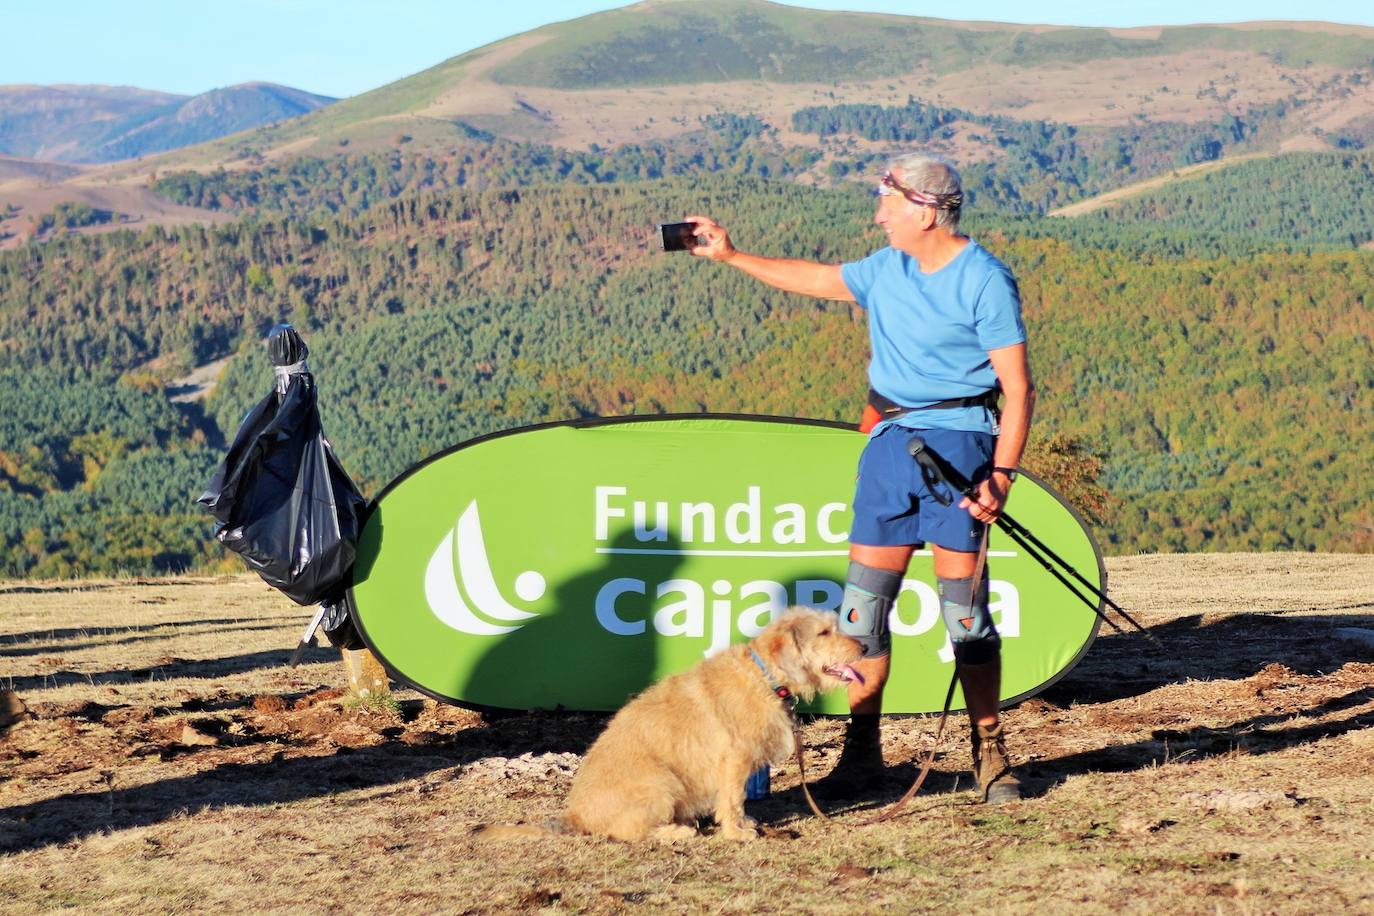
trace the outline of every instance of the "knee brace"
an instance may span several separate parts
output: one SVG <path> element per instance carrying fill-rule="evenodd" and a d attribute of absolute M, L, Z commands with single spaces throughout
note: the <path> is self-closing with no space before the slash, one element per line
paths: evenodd
<path fill-rule="evenodd" d="M 845 589 L 839 611 L 839 628 L 841 632 L 860 641 L 863 645 L 865 658 L 883 657 L 890 653 L 891 640 L 888 616 L 902 585 L 903 573 L 897 571 L 870 567 L 852 560 L 849 565 Z"/>
<path fill-rule="evenodd" d="M 985 572 L 975 595 L 972 577 L 957 579 L 937 577 L 942 614 L 957 662 L 980 664 L 997 660 L 1000 649 L 1000 637 L 991 618 L 988 602 L 988 580 Z"/>

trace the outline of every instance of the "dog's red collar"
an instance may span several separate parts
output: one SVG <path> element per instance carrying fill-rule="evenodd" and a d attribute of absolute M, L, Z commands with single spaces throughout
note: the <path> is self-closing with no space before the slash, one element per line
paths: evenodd
<path fill-rule="evenodd" d="M 798 701 L 796 696 L 785 686 L 776 681 L 763 660 L 751 646 L 750 653 L 753 660 L 760 670 L 772 691 L 780 699 L 790 712 L 794 712 Z"/>

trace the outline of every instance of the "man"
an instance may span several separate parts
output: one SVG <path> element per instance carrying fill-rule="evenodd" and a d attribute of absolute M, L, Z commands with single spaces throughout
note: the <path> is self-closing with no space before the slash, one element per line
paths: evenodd
<path fill-rule="evenodd" d="M 817 297 L 856 302 L 868 311 L 871 345 L 869 384 L 888 417 L 875 427 L 860 459 L 847 581 L 840 613 L 842 630 L 863 640 L 867 654 L 858 667 L 866 681 L 849 685 L 851 716 L 839 765 L 818 787 L 829 797 L 849 797 L 880 786 L 883 776 L 879 720 L 890 660 L 888 617 L 914 549 L 930 543 L 943 609 L 970 718 L 975 776 L 986 802 L 998 803 L 1020 799 L 1020 786 L 1008 762 L 999 715 L 1000 640 L 988 611 L 985 528 L 999 516 L 1019 465 L 1032 416 L 1034 393 L 1016 283 L 1007 267 L 957 229 L 963 197 L 958 171 L 941 158 L 920 152 L 894 160 L 879 186 L 875 222 L 886 232 L 890 246 L 856 262 L 834 265 L 749 254 L 735 248 L 726 230 L 706 216 L 691 216 L 700 242 L 692 254 L 730 265 L 776 288 Z M 952 499 L 943 487 L 929 488 L 907 449 L 915 435 L 977 485 L 977 499 Z M 995 407 L 998 388 L 1005 399 L 999 420 Z"/>

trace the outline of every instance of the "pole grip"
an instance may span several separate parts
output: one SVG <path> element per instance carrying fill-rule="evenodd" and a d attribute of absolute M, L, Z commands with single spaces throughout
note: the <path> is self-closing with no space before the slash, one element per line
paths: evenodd
<path fill-rule="evenodd" d="M 976 499 L 977 494 L 971 482 L 933 450 L 929 448 L 921 436 L 913 436 L 908 444 L 908 451 L 911 456 L 922 468 L 927 469 L 936 480 L 944 483 L 962 495 Z"/>

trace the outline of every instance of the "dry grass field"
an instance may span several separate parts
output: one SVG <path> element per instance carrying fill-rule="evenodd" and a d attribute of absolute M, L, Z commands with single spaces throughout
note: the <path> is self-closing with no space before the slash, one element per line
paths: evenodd
<path fill-rule="evenodd" d="M 58 204 L 72 202 L 85 204 L 96 210 L 105 210 L 113 214 L 111 221 L 69 231 L 80 236 L 127 230 L 140 231 L 152 225 L 175 226 L 194 224 L 223 224 L 235 218 L 232 214 L 179 205 L 155 194 L 151 189 L 132 182 L 116 183 L 111 182 L 87 183 L 83 172 L 74 177 L 55 179 L 44 177 L 20 177 L 0 182 L 0 217 L 6 204 L 14 207 L 13 216 L 0 219 L 0 250 L 19 248 L 29 240 L 33 221 L 52 211 Z"/>
<path fill-rule="evenodd" d="M 1134 635 L 1102 635 L 1071 675 L 1008 713 L 1012 749 L 1031 797 L 995 810 L 974 803 L 960 718 L 927 787 L 894 822 L 861 827 L 874 806 L 897 796 L 914 775 L 913 759 L 934 737 L 934 720 L 910 717 L 886 723 L 885 752 L 893 774 L 887 796 L 839 809 L 827 824 L 808 813 L 792 764 L 775 774 L 772 798 L 749 806 L 765 835 L 746 845 L 707 836 L 689 844 L 632 846 L 577 836 L 483 844 L 469 835 L 479 822 L 540 821 L 555 815 L 600 717 L 545 714 L 487 717 L 399 691 L 392 706 L 345 703 L 337 652 L 319 647 L 294 671 L 283 666 L 305 616 L 252 577 L 0 584 L 0 686 L 12 687 L 36 715 L 0 736 L 0 912 L 172 912 L 873 912 L 1306 913 L 1374 910 L 1374 649 L 1345 630 L 1374 628 L 1374 556 L 1268 554 L 1128 557 L 1109 561 L 1112 592 L 1160 637 L 1163 651 Z M 841 722 L 817 719 L 804 725 L 812 776 L 825 773 L 838 754 Z"/>

